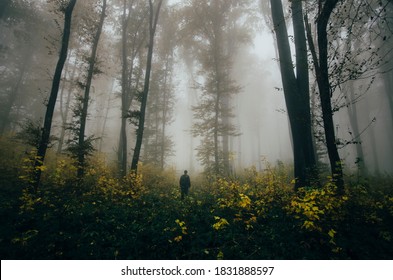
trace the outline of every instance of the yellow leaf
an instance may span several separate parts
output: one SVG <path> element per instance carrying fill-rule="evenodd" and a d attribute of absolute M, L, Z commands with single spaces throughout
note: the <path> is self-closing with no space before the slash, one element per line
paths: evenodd
<path fill-rule="evenodd" d="M 337 232 L 335 230 L 331 229 L 328 233 L 328 234 L 331 238 L 335 238 L 334 237 Z"/>
<path fill-rule="evenodd" d="M 222 260 L 224 257 L 224 253 L 220 250 L 218 254 L 217 253 L 217 258 L 218 260 Z"/>
<path fill-rule="evenodd" d="M 304 221 L 303 225 L 301 226 L 307 229 L 311 229 L 316 227 L 315 226 L 313 222 L 311 221 Z"/>
<path fill-rule="evenodd" d="M 215 230 L 219 230 L 224 228 L 228 225 L 229 225 L 228 221 L 224 218 L 219 218 L 219 220 L 214 224 L 212 226 Z"/>
<path fill-rule="evenodd" d="M 179 242 L 182 240 L 182 236 L 178 236 L 174 238 L 174 241 Z"/>

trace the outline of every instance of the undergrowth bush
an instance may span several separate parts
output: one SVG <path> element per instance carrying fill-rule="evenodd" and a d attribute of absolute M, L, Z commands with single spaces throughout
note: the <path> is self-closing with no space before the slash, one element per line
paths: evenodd
<path fill-rule="evenodd" d="M 295 193 L 290 176 L 290 168 L 282 164 L 278 166 L 268 166 L 262 173 L 251 167 L 235 178 L 207 178 L 192 176 L 192 185 L 189 196 L 181 200 L 177 173 L 171 169 L 162 171 L 150 165 L 142 165 L 139 173 L 120 178 L 109 168 L 104 156 L 93 156 L 82 182 L 76 178 L 75 162 L 65 156 L 56 157 L 52 154 L 53 158 L 45 166 L 43 184 L 36 195 L 26 190 L 22 173 L 13 160 L 2 160 L 11 167 L 2 166 L 0 174 L 2 182 L 12 177 L 14 182 L 0 189 L 1 206 L 0 213 L 3 222 L 0 229 L 0 254 L 3 259 L 391 259 L 393 255 L 393 199 L 391 178 L 364 184 L 358 182 L 346 184 L 345 194 L 338 194 L 334 185 L 328 180 L 320 187 L 301 189 Z M 21 163 L 28 154 L 13 157 Z M 5 191 L 12 186 L 14 192 Z"/>

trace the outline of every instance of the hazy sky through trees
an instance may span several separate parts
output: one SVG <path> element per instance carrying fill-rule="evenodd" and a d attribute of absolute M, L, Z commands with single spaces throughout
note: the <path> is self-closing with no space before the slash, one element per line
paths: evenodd
<path fill-rule="evenodd" d="M 285 103 L 281 88 L 282 87 L 274 47 L 273 37 L 267 28 L 260 30 L 260 34 L 256 34 L 253 44 L 242 48 L 235 60 L 233 71 L 242 90 L 235 98 L 235 112 L 238 119 L 234 122 L 240 129 L 241 135 L 234 140 L 233 146 L 236 151 L 240 145 L 241 150 L 234 155 L 236 164 L 240 159 L 243 167 L 254 165 L 259 168 L 261 156 L 265 156 L 268 161 L 274 164 L 277 159 L 288 163 L 292 158 L 291 145 L 289 135 L 287 117 L 285 111 Z M 177 92 L 178 101 L 175 116 L 183 116 L 177 118 L 171 127 L 173 132 L 176 150 L 176 156 L 172 161 L 178 170 L 190 167 L 189 153 L 191 144 L 190 135 L 190 125 L 192 121 L 191 103 L 198 98 L 198 93 L 190 88 L 189 79 L 184 65 L 180 62 L 177 66 L 175 74 L 175 81 L 177 81 Z M 194 157 L 195 168 L 200 166 Z M 196 146 L 198 139 L 194 139 L 192 145 Z"/>
<path fill-rule="evenodd" d="M 263 19 L 259 6 L 260 0 L 249 1 L 258 7 L 259 22 L 255 21 L 251 44 L 241 44 L 232 59 L 231 77 L 242 90 L 233 97 L 232 103 L 234 116 L 231 123 L 238 129 L 239 135 L 230 138 L 231 161 L 237 172 L 251 166 L 261 169 L 265 168 L 264 160 L 276 165 L 278 160 L 291 164 L 293 159 L 290 133 L 273 32 Z M 364 151 L 364 161 L 371 173 L 393 173 L 392 111 L 387 100 L 391 94 L 391 72 L 371 78 L 354 81 L 352 85 L 357 97 L 356 108 L 356 119 L 360 136 L 353 135 L 353 128 L 348 116 L 348 110 L 354 109 L 344 107 L 334 114 L 335 130 L 338 140 L 344 147 L 339 150 L 340 156 L 345 162 L 346 168 L 356 169 L 356 145 L 361 145 Z M 120 75 L 121 71 L 121 60 L 119 23 L 121 16 L 120 2 L 108 1 L 108 14 L 98 51 L 99 63 L 103 72 L 95 77 L 92 84 L 86 132 L 86 136 L 94 135 L 103 138 L 96 141 L 95 146 L 107 156 L 108 162 L 115 162 L 118 149 L 121 113 L 120 97 L 121 87 Z M 7 127 L 13 132 L 19 128 L 16 124 L 28 118 L 38 121 L 43 115 L 43 103 L 46 99 L 59 45 L 60 28 L 53 24 L 55 17 L 58 23 L 62 22 L 60 14 L 54 14 L 45 1 L 41 1 L 37 8 L 38 12 L 46 15 L 46 21 L 54 25 L 45 29 L 41 26 L 37 27 L 37 35 L 34 39 L 36 48 L 20 85 L 17 99 L 12 107 L 14 119 Z M 201 164 L 197 161 L 195 148 L 200 144 L 200 138 L 191 136 L 193 121 L 192 106 L 197 105 L 201 97 L 201 89 L 196 89 L 194 83 L 203 81 L 203 75 L 196 75 L 197 69 L 191 77 L 180 46 L 176 46 L 173 78 L 176 103 L 174 107 L 174 121 L 169 126 L 169 134 L 174 142 L 174 153 L 165 164 L 180 171 L 185 169 L 202 171 Z M 80 1 L 75 8 L 75 19 L 72 29 L 68 71 L 65 77 L 71 79 L 73 67 L 77 67 L 74 80 L 84 75 L 81 58 L 89 48 L 83 43 L 83 36 L 78 33 L 85 23 L 81 22 L 87 2 Z M 15 85 L 21 64 L 11 61 L 11 53 L 4 50 L 4 65 L 0 65 L 0 70 L 7 74 L 3 79 L 2 104 L 6 104 L 8 94 Z M 64 84 L 63 101 L 57 100 L 52 131 L 53 136 L 60 136 L 62 123 L 59 106 L 65 104 L 67 95 L 71 91 L 72 102 L 80 91 L 76 83 L 72 89 L 67 80 Z M 14 35 L 24 28 L 23 24 L 16 26 L 1 24 L 1 38 L 7 38 L 10 45 L 33 42 Z M 128 159 L 132 158 L 136 127 L 127 120 L 128 146 Z M 333 101 L 342 100 L 345 92 L 350 93 L 346 83 L 333 94 Z M 323 143 L 317 142 L 319 158 L 322 162 L 327 163 L 326 150 Z M 310 71 L 311 100 L 315 100 L 319 97 L 314 95 L 315 83 L 314 71 Z M 187 1 L 171 0 L 164 5 L 183 5 Z M 287 25 L 290 39 L 293 35 L 291 20 L 287 16 Z M 137 60 L 136 67 L 144 67 L 144 53 Z M 15 49 L 21 59 L 26 49 L 19 47 Z M 159 19 L 157 38 L 173 34 L 160 34 L 160 23 Z M 345 145 L 346 140 L 358 143 Z M 158 53 L 153 52 L 153 61 Z M 135 102 L 132 109 L 139 107 Z M 283 0 L 284 5 L 289 3 Z"/>

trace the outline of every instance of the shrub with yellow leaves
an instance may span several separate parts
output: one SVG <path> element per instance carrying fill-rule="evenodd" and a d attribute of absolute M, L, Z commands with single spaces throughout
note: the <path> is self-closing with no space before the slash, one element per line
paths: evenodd
<path fill-rule="evenodd" d="M 225 227 L 229 225 L 229 222 L 224 218 L 218 217 L 220 216 L 214 216 L 214 218 L 216 222 L 211 226 L 216 230 L 221 230 L 225 228 Z"/>
<path fill-rule="evenodd" d="M 344 206 L 348 199 L 348 195 L 341 195 L 337 194 L 337 187 L 332 183 L 330 182 L 321 188 L 301 188 L 292 198 L 289 205 L 286 206 L 287 212 L 295 218 L 299 223 L 301 229 L 311 233 L 315 233 L 319 236 L 321 241 L 326 240 L 332 245 L 332 250 L 337 252 L 341 249 L 336 246 L 335 239 L 338 228 L 338 222 L 344 219 Z"/>

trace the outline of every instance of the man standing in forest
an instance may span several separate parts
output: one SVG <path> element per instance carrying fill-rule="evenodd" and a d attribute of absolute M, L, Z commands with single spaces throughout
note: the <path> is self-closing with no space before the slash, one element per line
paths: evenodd
<path fill-rule="evenodd" d="M 190 178 L 188 174 L 187 170 L 185 170 L 183 175 L 180 178 L 179 185 L 180 183 L 181 196 L 182 201 L 186 195 L 188 195 L 188 191 L 191 186 Z"/>

